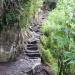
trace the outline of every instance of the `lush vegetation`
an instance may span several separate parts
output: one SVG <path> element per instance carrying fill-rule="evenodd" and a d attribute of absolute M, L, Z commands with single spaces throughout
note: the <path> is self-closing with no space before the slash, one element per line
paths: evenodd
<path fill-rule="evenodd" d="M 41 28 L 41 30 L 43 34 L 41 38 L 41 45 L 42 57 L 45 63 L 51 64 L 50 65 L 57 74 L 55 75 L 59 74 L 57 75 L 75 75 L 75 19 L 74 14 L 73 14 L 75 9 L 75 5 L 74 0 L 58 0 L 57 7 L 49 13 L 48 19 L 44 22 Z"/>
<path fill-rule="evenodd" d="M 3 5 L 2 3 L 3 9 L 4 11 L 2 16 L 2 20 L 0 20 L 0 30 L 2 30 L 4 26 L 10 25 L 16 23 L 14 22 L 19 22 L 19 24 L 22 30 L 24 28 L 25 30 L 27 26 L 28 28 L 28 25 L 30 25 L 32 17 L 33 17 L 33 14 L 34 16 L 37 11 L 37 9 L 38 11 L 40 7 L 43 1 L 44 0 L 4 0 L 5 1 L 2 0 L 0 1 L 3 1 Z"/>

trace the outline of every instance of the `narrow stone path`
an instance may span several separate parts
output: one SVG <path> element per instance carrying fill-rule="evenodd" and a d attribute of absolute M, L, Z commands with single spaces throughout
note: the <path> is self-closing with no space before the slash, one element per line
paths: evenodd
<path fill-rule="evenodd" d="M 40 31 L 40 27 L 42 23 L 46 18 L 46 17 L 48 14 L 47 10 L 45 14 L 42 10 L 41 12 L 38 13 L 38 17 L 37 18 L 33 18 L 31 27 L 29 29 L 29 34 L 32 36 L 27 40 L 26 45 L 25 49 L 26 47 L 25 51 L 26 55 L 31 59 L 36 59 L 40 58 L 41 61 L 40 54 L 39 50 L 40 52 L 40 46 L 39 48 L 40 42 L 40 36 L 41 32 Z M 31 33 L 32 33 L 32 34 L 31 35 Z"/>
<path fill-rule="evenodd" d="M 41 26 L 42 22 L 44 22 L 44 19 L 45 21 L 47 14 L 48 16 L 48 11 L 44 12 L 42 11 L 38 13 L 38 18 L 33 18 L 31 27 L 29 28 L 27 32 L 29 32 L 29 34 L 33 37 L 29 37 L 25 43 L 24 45 L 25 45 L 23 49 L 23 50 L 22 54 L 18 57 L 16 61 L 7 63 L 0 63 L 0 75 L 50 75 L 48 74 L 39 74 L 41 73 L 35 74 L 36 72 L 33 74 L 32 71 L 37 65 L 41 65 L 40 49 L 39 44 L 40 46 L 40 34 L 41 36 L 40 29 L 40 24 Z"/>

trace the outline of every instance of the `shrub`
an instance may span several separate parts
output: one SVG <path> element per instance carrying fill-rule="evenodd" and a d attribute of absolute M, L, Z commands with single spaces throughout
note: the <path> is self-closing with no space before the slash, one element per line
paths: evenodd
<path fill-rule="evenodd" d="M 43 37 L 46 37 L 46 41 L 45 39 L 44 42 L 42 42 L 43 49 L 44 48 L 46 50 L 50 51 L 50 52 L 52 56 L 52 58 L 55 58 L 57 63 L 58 63 L 58 69 L 59 67 L 58 71 L 58 74 L 61 75 L 66 75 L 70 74 L 71 75 L 75 74 L 75 70 L 73 66 L 75 66 L 75 58 L 74 60 L 75 54 L 75 45 L 74 47 L 75 43 L 75 38 L 74 40 L 75 36 L 75 33 L 74 35 L 75 31 L 75 19 L 73 17 L 73 12 L 75 9 L 75 7 L 74 0 L 69 0 L 71 1 L 67 0 L 58 0 L 57 7 L 49 13 L 48 19 L 44 22 L 41 28 L 42 34 L 43 32 Z M 48 55 L 47 54 L 44 50 L 44 54 L 48 56 L 46 58 L 50 56 Z M 44 43 L 45 41 L 45 44 L 43 44 Z M 49 57 L 48 59 L 50 60 Z M 43 40 L 42 38 L 41 40 Z"/>

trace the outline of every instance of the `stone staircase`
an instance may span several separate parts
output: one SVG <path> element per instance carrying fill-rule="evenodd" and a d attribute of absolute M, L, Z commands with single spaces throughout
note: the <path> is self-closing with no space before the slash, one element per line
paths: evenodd
<path fill-rule="evenodd" d="M 32 59 L 35 58 L 39 58 L 40 56 L 40 54 L 38 48 L 38 42 L 36 41 L 31 41 L 33 42 L 28 42 L 27 45 L 27 49 L 25 51 L 26 55 L 30 58 Z"/>
<path fill-rule="evenodd" d="M 38 33 L 33 31 L 35 33 L 32 34 L 33 36 L 27 40 L 26 45 L 25 49 L 26 47 L 25 52 L 27 57 L 29 57 L 29 59 L 36 59 L 40 58 L 40 54 L 39 50 L 40 52 L 39 48 L 40 50 L 39 46 L 40 42 L 40 37 Z M 38 32 L 39 32 L 39 31 L 38 30 Z"/>
<path fill-rule="evenodd" d="M 35 69 L 36 66 L 36 69 L 38 65 L 42 65 L 41 60 L 40 53 L 40 34 L 41 36 L 40 30 L 40 26 L 44 20 L 45 20 L 48 13 L 47 14 L 47 11 L 45 15 L 42 11 L 39 15 L 39 16 L 38 20 L 39 18 L 38 22 L 36 19 L 38 18 L 34 19 L 34 24 L 32 20 L 32 25 L 31 26 L 33 27 L 29 27 L 26 33 L 27 39 L 25 37 L 23 40 L 24 43 L 23 44 L 24 47 L 22 52 L 19 57 L 18 57 L 16 61 L 7 63 L 3 63 L 1 64 L 0 62 L 0 75 L 53 75 L 51 74 L 42 74 L 42 71 L 41 73 L 41 68 L 42 66 L 36 70 L 39 71 L 40 68 L 40 72 L 41 74 L 38 74 L 39 72 L 37 73 Z M 24 33 L 25 35 L 25 32 Z M 34 71 L 36 72 L 33 72 Z"/>

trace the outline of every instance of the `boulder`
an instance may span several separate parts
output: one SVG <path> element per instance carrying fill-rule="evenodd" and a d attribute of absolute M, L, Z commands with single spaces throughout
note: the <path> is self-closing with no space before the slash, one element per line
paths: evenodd
<path fill-rule="evenodd" d="M 44 64 L 40 64 L 42 65 L 37 65 L 33 70 L 33 75 L 55 75 L 48 65 Z"/>

